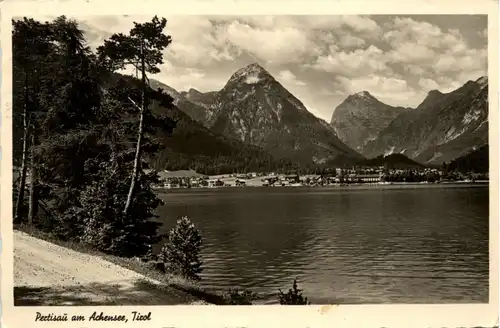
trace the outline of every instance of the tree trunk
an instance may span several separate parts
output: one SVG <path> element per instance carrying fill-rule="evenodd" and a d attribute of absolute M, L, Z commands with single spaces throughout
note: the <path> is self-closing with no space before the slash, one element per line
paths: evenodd
<path fill-rule="evenodd" d="M 19 218 L 21 210 L 22 205 L 24 201 L 24 194 L 26 181 L 27 165 L 26 160 L 27 162 L 27 150 L 28 152 L 27 142 L 29 130 L 29 125 L 27 118 L 27 102 L 26 104 L 27 96 L 26 85 L 24 88 L 24 95 L 25 101 L 24 99 L 23 120 L 23 140 L 22 157 L 20 177 L 20 181 L 16 203 L 15 211 L 14 216 L 14 222 L 19 222 L 20 218 Z"/>
<path fill-rule="evenodd" d="M 33 130 L 31 136 L 31 173 L 29 199 L 29 205 L 28 220 L 29 224 L 33 224 L 37 211 L 38 207 L 37 194 L 37 176 L 35 158 L 35 153 L 34 148 L 36 140 L 36 136 L 35 135 L 36 131 L 33 127 Z"/>
<path fill-rule="evenodd" d="M 141 80 L 141 96 L 140 115 L 138 136 L 133 170 L 131 180 L 131 182 L 124 210 L 124 215 L 128 215 L 129 210 L 132 200 L 136 182 L 138 177 L 142 144 L 143 133 L 144 115 L 146 103 L 145 94 L 145 77 L 145 71 L 144 44 L 142 41 L 141 46 L 141 71 L 142 75 Z"/>

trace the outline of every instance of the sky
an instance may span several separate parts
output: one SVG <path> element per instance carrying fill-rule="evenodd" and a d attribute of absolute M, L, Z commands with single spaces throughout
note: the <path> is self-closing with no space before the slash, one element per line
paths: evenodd
<path fill-rule="evenodd" d="M 173 42 L 164 50 L 164 63 L 159 74 L 153 77 L 179 91 L 186 91 L 193 88 L 203 92 L 220 90 L 237 69 L 256 62 L 272 74 L 280 83 L 297 97 L 314 115 L 329 121 L 335 108 L 350 94 L 367 91 L 388 105 L 415 107 L 422 101 L 430 90 L 437 89 L 443 92 L 452 91 L 469 80 L 475 80 L 487 74 L 487 16 L 482 15 L 352 16 L 179 16 L 167 17 L 166 34 L 171 36 Z M 148 16 L 92 16 L 88 17 L 71 17 L 79 22 L 91 47 L 95 48 L 113 33 L 127 33 L 135 22 L 142 22 L 150 20 Z"/>

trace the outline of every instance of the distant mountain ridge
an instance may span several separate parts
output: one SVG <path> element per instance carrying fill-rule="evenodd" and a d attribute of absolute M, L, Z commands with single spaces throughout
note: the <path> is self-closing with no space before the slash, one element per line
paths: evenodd
<path fill-rule="evenodd" d="M 306 109 L 302 102 L 288 91 L 268 72 L 260 65 L 253 63 L 236 71 L 229 79 L 226 84 L 220 91 L 203 93 L 193 89 L 187 92 L 170 91 L 168 85 L 164 88 L 175 100 L 176 106 L 194 119 L 216 133 L 248 144 L 260 147 L 268 152 L 276 158 L 288 158 L 298 163 L 305 164 L 324 164 L 338 160 L 347 161 L 364 157 L 339 140 L 333 128 L 326 122 L 316 117 Z M 156 81 L 154 88 L 162 88 L 162 83 Z"/>
<path fill-rule="evenodd" d="M 381 103 L 368 93 L 364 92 L 349 96 L 333 113 L 331 125 L 335 127 L 338 134 L 348 145 L 353 146 L 369 159 L 385 154 L 401 153 L 418 162 L 428 164 L 440 164 L 444 162 L 448 162 L 488 143 L 488 78 L 484 76 L 474 81 L 469 81 L 454 91 L 447 93 L 443 93 L 437 90 L 431 90 L 423 101 L 415 108 L 392 107 Z M 397 115 L 392 120 L 391 115 Z"/>
<path fill-rule="evenodd" d="M 421 104 L 414 109 L 405 111 L 392 120 L 388 126 L 379 132 L 376 138 L 367 142 L 364 148 L 364 155 L 368 157 L 375 157 L 381 154 L 403 153 L 410 158 L 422 163 L 433 164 L 440 164 L 444 162 L 448 162 L 488 143 L 488 77 L 482 77 L 475 81 L 469 81 L 459 88 L 451 92 L 445 94 L 435 90 L 431 90 Z"/>
<path fill-rule="evenodd" d="M 213 98 L 213 92 L 203 93 L 191 88 L 188 92 L 179 92 L 173 88 L 159 81 L 150 78 L 150 87 L 154 90 L 162 89 L 174 99 L 174 104 L 182 111 L 187 114 L 193 119 L 203 124 L 208 120 L 210 110 L 209 110 L 211 103 L 210 99 Z"/>
<path fill-rule="evenodd" d="M 380 131 L 387 127 L 397 116 L 407 110 L 407 108 L 401 107 L 394 107 L 383 103 L 377 99 L 367 91 L 364 91 L 348 96 L 333 112 L 330 124 L 334 129 L 337 135 L 344 143 L 362 154 L 365 154 L 364 148 L 367 142 L 375 139 Z"/>
<path fill-rule="evenodd" d="M 469 81 L 456 90 L 448 93 L 432 90 L 416 108 L 395 107 L 383 103 L 366 91 L 351 95 L 335 109 L 330 124 L 312 115 L 297 98 L 289 92 L 262 67 L 257 64 L 251 64 L 235 72 L 221 90 L 203 93 L 194 89 L 179 92 L 157 81 L 155 87 L 162 87 L 173 97 L 178 108 L 216 134 L 262 148 L 276 158 L 288 158 L 295 162 L 304 164 L 353 163 L 364 157 L 373 158 L 379 156 L 400 153 L 417 162 L 435 165 L 452 160 L 488 143 L 488 77 L 482 77 L 475 81 Z"/>
<path fill-rule="evenodd" d="M 203 93 L 199 91 L 192 88 L 187 92 L 181 92 L 181 96 L 182 96 L 189 101 L 206 109 L 209 109 L 214 102 L 217 94 L 217 92 L 215 91 Z"/>

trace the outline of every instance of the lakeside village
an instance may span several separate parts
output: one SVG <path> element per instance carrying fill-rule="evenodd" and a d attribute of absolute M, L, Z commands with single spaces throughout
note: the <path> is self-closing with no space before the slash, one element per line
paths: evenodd
<path fill-rule="evenodd" d="M 327 173 L 319 174 L 286 174 L 254 172 L 250 173 L 238 173 L 210 176 L 200 174 L 192 170 L 166 171 L 158 172 L 161 183 L 154 188 L 164 188 L 168 189 L 179 188 L 206 188 L 229 187 L 297 187 L 306 186 L 311 187 L 334 186 L 342 186 L 354 184 L 377 184 L 420 183 L 484 183 L 489 181 L 489 173 L 471 173 L 465 174 L 457 172 L 447 172 L 435 168 L 415 169 L 387 169 L 383 167 L 374 169 L 359 169 L 355 168 L 347 169 L 338 168 Z"/>

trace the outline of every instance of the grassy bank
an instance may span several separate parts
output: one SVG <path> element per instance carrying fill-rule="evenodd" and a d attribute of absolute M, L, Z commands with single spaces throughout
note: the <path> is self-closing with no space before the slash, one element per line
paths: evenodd
<path fill-rule="evenodd" d="M 114 264 L 140 274 L 144 276 L 158 281 L 165 284 L 159 288 L 172 288 L 180 292 L 185 296 L 184 303 L 192 303 L 193 299 L 198 300 L 202 303 L 208 303 L 218 305 L 224 305 L 229 303 L 224 296 L 214 292 L 203 289 L 195 283 L 188 281 L 182 277 L 170 274 L 166 274 L 155 268 L 153 263 L 144 262 L 136 258 L 126 258 L 110 255 L 93 249 L 87 245 L 81 243 L 70 241 L 63 241 L 56 238 L 31 226 L 25 225 L 16 225 L 13 229 L 24 232 L 36 238 L 82 253 L 97 256 Z"/>

